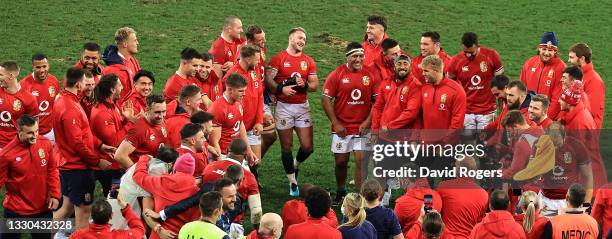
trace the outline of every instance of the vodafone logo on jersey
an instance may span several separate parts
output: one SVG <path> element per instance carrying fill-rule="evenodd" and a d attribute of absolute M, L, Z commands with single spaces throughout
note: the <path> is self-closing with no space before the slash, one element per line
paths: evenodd
<path fill-rule="evenodd" d="M 6 111 L 2 111 L 1 113 L 0 111 L 0 120 L 3 122 L 7 123 L 11 121 L 12 120 L 12 116 L 10 112 Z"/>
<path fill-rule="evenodd" d="M 360 101 L 362 94 L 362 93 L 359 89 L 355 89 L 351 91 L 351 97 L 353 101 L 349 101 L 348 104 L 351 105 L 360 105 L 366 103 L 362 100 Z"/>
<path fill-rule="evenodd" d="M 477 90 L 484 89 L 484 86 L 480 85 L 482 82 L 482 78 L 478 75 L 473 75 L 470 80 L 470 81 L 472 85 L 467 88 L 470 90 Z"/>
<path fill-rule="evenodd" d="M 45 100 L 46 101 L 41 101 L 39 104 L 39 109 L 41 112 L 45 111 L 49 108 L 50 104 L 49 102 Z"/>

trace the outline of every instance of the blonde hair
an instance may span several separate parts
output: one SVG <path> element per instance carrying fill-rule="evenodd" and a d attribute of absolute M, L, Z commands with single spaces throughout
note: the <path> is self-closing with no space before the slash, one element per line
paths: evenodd
<path fill-rule="evenodd" d="M 129 27 L 122 27 L 124 28 L 119 28 L 115 33 L 115 40 L 116 44 L 120 44 L 125 42 L 129 38 L 130 34 L 136 34 L 136 31 L 133 29 Z"/>
<path fill-rule="evenodd" d="M 347 222 L 338 227 L 349 227 L 353 228 L 361 225 L 365 222 L 366 218 L 366 211 L 365 213 L 366 202 L 364 198 L 360 194 L 354 193 L 350 193 L 345 196 L 342 207 L 346 206 L 345 210 L 345 215 L 348 219 Z"/>
<path fill-rule="evenodd" d="M 424 66 L 428 65 L 431 66 L 438 71 L 443 71 L 444 65 L 444 64 L 441 58 L 437 55 L 429 55 L 424 58 L 421 64 L 421 68 Z"/>
<path fill-rule="evenodd" d="M 535 222 L 535 214 L 537 209 L 539 209 L 540 204 L 538 195 L 532 191 L 525 191 L 521 196 L 519 201 L 519 205 L 524 212 L 523 225 L 524 230 L 527 234 L 531 231 Z"/>

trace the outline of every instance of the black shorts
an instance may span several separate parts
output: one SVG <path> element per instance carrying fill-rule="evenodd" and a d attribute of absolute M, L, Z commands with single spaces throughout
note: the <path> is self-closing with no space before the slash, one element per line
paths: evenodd
<path fill-rule="evenodd" d="M 88 205 L 92 204 L 94 195 L 93 195 L 95 187 L 95 179 L 93 170 L 64 170 L 60 171 L 61 191 L 63 195 L 69 198 L 72 204 L 77 206 L 84 205 Z"/>

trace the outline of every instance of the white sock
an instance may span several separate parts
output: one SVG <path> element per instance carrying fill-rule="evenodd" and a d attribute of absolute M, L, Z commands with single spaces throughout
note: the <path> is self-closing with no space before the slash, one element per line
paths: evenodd
<path fill-rule="evenodd" d="M 287 177 L 291 184 L 292 183 L 297 184 L 297 179 L 296 181 L 295 173 L 291 173 L 293 174 L 286 174 Z"/>

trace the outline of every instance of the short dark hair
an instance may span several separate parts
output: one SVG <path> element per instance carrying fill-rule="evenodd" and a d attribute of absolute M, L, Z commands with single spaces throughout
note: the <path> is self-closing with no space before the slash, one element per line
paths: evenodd
<path fill-rule="evenodd" d="M 585 198 L 586 192 L 585 188 L 580 184 L 578 183 L 573 183 L 569 188 L 567 194 L 569 203 L 570 203 L 572 207 L 576 208 L 582 206 L 583 203 Z"/>
<path fill-rule="evenodd" d="M 490 88 L 495 87 L 500 90 L 506 88 L 510 80 L 507 76 L 502 74 L 503 75 L 498 75 L 494 76 L 494 77 L 490 84 Z"/>
<path fill-rule="evenodd" d="M 201 92 L 201 89 L 197 86 L 192 84 L 184 86 L 180 89 L 178 97 L 179 102 L 182 102 L 188 98 L 196 96 L 197 94 Z"/>
<path fill-rule="evenodd" d="M 200 125 L 192 123 L 187 123 L 181 128 L 180 132 L 180 136 L 182 140 L 195 136 L 196 134 L 202 130 L 202 128 Z"/>
<path fill-rule="evenodd" d="M 196 124 L 200 124 L 205 123 L 212 120 L 214 117 L 213 115 L 205 111 L 199 111 L 190 116 L 190 122 Z"/>
<path fill-rule="evenodd" d="M 245 58 L 251 57 L 255 55 L 256 53 L 260 53 L 261 51 L 260 47 L 251 44 L 247 44 L 242 47 L 240 51 L 240 57 L 244 59 Z"/>
<path fill-rule="evenodd" d="M 234 185 L 234 182 L 231 180 L 227 178 L 221 178 L 217 180 L 216 180 L 213 187 L 213 191 L 215 191 L 220 192 L 223 188 L 228 187 Z"/>
<path fill-rule="evenodd" d="M 331 199 L 327 191 L 322 188 L 317 186 L 314 186 L 308 191 L 304 201 L 307 208 L 309 216 L 315 218 L 321 218 L 327 214 L 330 208 L 331 204 Z"/>
<path fill-rule="evenodd" d="M 246 153 L 248 145 L 247 144 L 245 141 L 239 138 L 235 139 L 232 139 L 228 147 L 230 152 L 233 154 L 239 155 L 243 155 Z"/>
<path fill-rule="evenodd" d="M 430 32 L 426 32 L 421 35 L 423 37 L 427 37 L 431 39 L 434 43 L 439 43 L 441 38 L 439 33 L 434 31 L 428 31 Z"/>
<path fill-rule="evenodd" d="M 221 194 L 219 192 L 215 191 L 209 191 L 211 192 L 204 193 L 201 197 L 199 203 L 199 208 L 202 215 L 202 216 L 206 216 L 208 217 L 212 216 L 215 211 L 216 210 L 221 209 L 223 205 L 222 198 Z"/>
<path fill-rule="evenodd" d="M 141 77 L 146 77 L 150 78 L 153 84 L 155 84 L 155 79 L 153 73 L 149 71 L 145 70 L 139 70 L 135 75 L 133 78 L 133 82 L 137 82 Z"/>
<path fill-rule="evenodd" d="M 224 178 L 226 178 L 230 180 L 235 184 L 236 184 L 241 180 L 244 178 L 244 170 L 241 166 L 234 164 L 232 164 L 226 168 L 226 171 L 224 175 Z"/>
<path fill-rule="evenodd" d="M 574 52 L 578 58 L 583 57 L 585 57 L 585 61 L 587 64 L 592 62 L 591 61 L 592 52 L 589 46 L 585 43 L 576 43 L 578 44 L 574 44 L 570 49 L 570 52 Z"/>
<path fill-rule="evenodd" d="M 21 128 L 21 127 L 26 126 L 30 127 L 36 124 L 37 120 L 37 118 L 27 114 L 25 114 L 18 118 L 16 122 L 18 127 Z"/>
<path fill-rule="evenodd" d="M 399 45 L 399 44 L 396 40 L 389 38 L 385 39 L 381 42 L 381 44 L 382 52 L 384 53 L 390 49 L 395 47 Z"/>
<path fill-rule="evenodd" d="M 563 72 L 563 73 L 567 73 L 570 76 L 575 80 L 582 81 L 583 75 L 583 73 L 580 67 L 571 65 L 573 66 L 567 66 Z"/>
<path fill-rule="evenodd" d="M 181 52 L 181 59 L 184 60 L 191 60 L 195 58 L 198 59 L 202 59 L 202 57 L 201 55 L 196 49 L 187 47 L 189 48 L 184 48 Z"/>
<path fill-rule="evenodd" d="M 178 157 L 179 156 L 177 151 L 173 148 L 165 146 L 160 146 L 157 151 L 157 153 L 156 158 L 166 163 L 174 163 Z"/>
<path fill-rule="evenodd" d="M 94 51 L 98 51 L 98 52 L 100 51 L 100 47 L 97 43 L 91 42 L 86 42 L 83 46 L 83 50 Z"/>
<path fill-rule="evenodd" d="M 5 61 L 1 63 L 0 62 L 0 67 L 4 68 L 5 70 L 10 72 L 13 71 L 19 71 L 20 68 L 16 61 Z"/>
<path fill-rule="evenodd" d="M 246 32 L 245 33 L 246 38 L 249 40 L 254 40 L 254 36 L 263 32 L 262 28 L 256 25 L 252 25 L 248 27 Z"/>
<path fill-rule="evenodd" d="M 313 185 L 309 183 L 303 183 L 299 188 L 299 195 L 301 199 L 305 199 L 308 192 L 314 185 Z"/>
<path fill-rule="evenodd" d="M 85 78 L 92 78 L 94 77 L 92 72 L 88 69 L 86 68 L 81 69 L 85 72 L 84 73 Z"/>
<path fill-rule="evenodd" d="M 66 87 L 74 87 L 75 85 L 83 80 L 83 77 L 85 73 L 86 72 L 82 69 L 74 67 L 71 67 L 67 69 L 65 76 L 66 83 Z"/>
<path fill-rule="evenodd" d="M 425 234 L 436 235 L 440 235 L 443 229 L 443 221 L 441 215 L 437 212 L 433 211 L 424 215 L 422 228 L 423 226 L 423 231 Z"/>
<path fill-rule="evenodd" d="M 471 47 L 475 45 L 478 46 L 478 37 L 476 33 L 472 32 L 465 32 L 462 37 L 461 39 L 461 43 L 466 47 Z"/>
<path fill-rule="evenodd" d="M 213 56 L 209 53 L 207 52 L 203 52 L 201 53 L 202 59 L 205 62 L 213 60 Z"/>
<path fill-rule="evenodd" d="M 94 97 L 95 101 L 99 104 L 107 104 L 107 100 L 112 94 L 111 90 L 115 87 L 116 87 L 119 82 L 119 78 L 114 74 L 107 74 L 109 75 L 104 75 L 99 81 L 94 88 Z"/>
<path fill-rule="evenodd" d="M 231 73 L 228 77 L 226 81 L 226 86 L 232 88 L 240 88 L 245 87 L 247 86 L 247 82 L 245 78 L 239 74 L 235 73 Z"/>
<path fill-rule="evenodd" d="M 165 100 L 163 96 L 159 95 L 148 95 L 146 99 L 147 103 L 146 107 L 148 108 L 146 109 L 150 109 L 152 105 L 156 103 L 158 104 L 165 103 Z"/>
<path fill-rule="evenodd" d="M 510 110 L 505 117 L 502 122 L 502 126 L 507 127 L 512 127 L 516 125 L 522 125 L 526 123 L 525 119 L 522 113 L 518 110 Z"/>
<path fill-rule="evenodd" d="M 513 80 L 508 83 L 507 88 L 510 89 L 516 87 L 519 91 L 523 92 L 527 92 L 527 90 L 526 86 L 524 82 L 520 80 Z"/>
<path fill-rule="evenodd" d="M 549 105 L 550 107 L 550 102 L 549 97 L 543 94 L 538 94 L 533 96 L 532 95 L 531 102 L 541 102 L 542 106 L 544 110 L 548 109 Z"/>
<path fill-rule="evenodd" d="M 33 55 L 31 59 L 32 62 L 36 61 L 40 61 L 48 58 L 47 57 L 45 54 L 41 53 L 37 53 L 33 54 Z"/>
<path fill-rule="evenodd" d="M 112 215 L 112 208 L 109 202 L 105 199 L 104 198 L 100 198 L 94 202 L 92 207 L 91 210 L 91 215 L 94 224 L 103 225 L 107 224 L 110 220 Z"/>
<path fill-rule="evenodd" d="M 381 25 L 383 26 L 385 33 L 387 30 L 387 21 L 385 17 L 376 15 L 369 15 L 367 19 L 368 23 L 372 24 L 372 25 L 376 24 Z"/>
<path fill-rule="evenodd" d="M 509 199 L 508 195 L 506 191 L 500 189 L 496 189 L 491 193 L 489 202 L 491 207 L 492 207 L 492 210 L 507 210 L 507 209 L 509 205 Z"/>
<path fill-rule="evenodd" d="M 372 179 L 368 179 L 361 185 L 360 194 L 369 202 L 370 202 L 378 199 L 383 190 L 383 189 L 378 180 Z"/>

